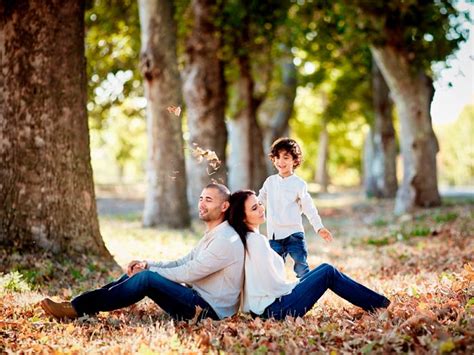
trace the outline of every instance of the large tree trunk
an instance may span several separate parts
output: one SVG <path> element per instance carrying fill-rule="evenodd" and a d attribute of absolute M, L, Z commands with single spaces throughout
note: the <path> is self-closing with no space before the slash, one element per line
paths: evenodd
<path fill-rule="evenodd" d="M 316 179 L 315 180 L 320 186 L 321 192 L 326 192 L 329 184 L 329 177 L 327 165 L 329 153 L 329 135 L 327 129 L 327 123 L 323 121 L 323 126 L 319 138 L 319 145 L 317 161 Z"/>
<path fill-rule="evenodd" d="M 383 47 L 372 47 L 372 53 L 391 91 L 400 118 L 401 132 L 400 142 L 404 168 L 402 185 L 397 192 L 395 211 L 398 214 L 411 211 L 413 207 L 418 206 L 426 207 L 440 205 L 441 201 L 437 185 L 437 178 L 436 155 L 439 149 L 436 137 L 432 128 L 430 109 L 433 92 L 432 80 L 421 72 L 413 72 L 408 60 L 404 54 L 389 46 Z"/>
<path fill-rule="evenodd" d="M 390 96 L 390 91 L 377 65 L 374 60 L 372 71 L 372 86 L 374 109 L 374 126 L 366 139 L 366 151 L 364 165 L 364 176 L 366 195 L 379 198 L 391 198 L 395 197 L 398 185 L 396 174 L 396 157 L 397 151 L 395 133 L 393 125 L 393 105 Z M 371 154 L 368 153 L 371 149 Z"/>
<path fill-rule="evenodd" d="M 266 178 L 267 174 L 263 149 L 263 140 L 262 133 L 257 121 L 257 110 L 259 106 L 259 102 L 254 98 L 254 82 L 251 73 L 249 58 L 243 54 L 238 60 L 240 75 L 237 83 L 238 97 L 238 107 L 242 107 L 237 113 L 235 119 L 230 122 L 231 142 L 229 161 L 229 185 L 232 190 L 240 189 L 244 188 L 258 191 Z"/>
<path fill-rule="evenodd" d="M 144 78 L 145 92 L 147 98 L 148 160 L 147 174 L 148 178 L 148 189 L 145 201 L 143 224 L 147 226 L 161 225 L 176 228 L 188 227 L 190 223 L 189 210 L 186 195 L 186 179 L 181 118 L 166 110 L 171 106 L 181 106 L 181 82 L 177 64 L 176 41 L 176 24 L 173 18 L 174 14 L 173 1 L 169 0 L 158 1 L 150 0 L 139 0 L 139 9 L 142 45 L 141 56 L 141 70 Z"/>
<path fill-rule="evenodd" d="M 209 166 L 206 160 L 201 161 L 190 154 L 187 158 L 188 184 L 188 193 L 189 201 L 197 202 L 203 187 L 212 181 L 227 184 L 226 156 L 227 136 L 227 130 L 225 122 L 226 88 L 224 77 L 224 65 L 218 54 L 221 48 L 221 40 L 214 23 L 214 16 L 218 8 L 216 1 L 210 0 L 192 0 L 194 19 L 192 32 L 187 42 L 186 51 L 186 66 L 183 89 L 187 110 L 187 116 L 189 132 L 189 142 L 193 150 L 196 146 L 205 150 L 214 151 L 221 162 L 217 170 Z M 191 210 L 193 215 L 197 215 L 197 207 Z"/>
<path fill-rule="evenodd" d="M 65 256 L 72 258 L 93 254 L 103 256 L 107 261 L 112 259 L 103 242 L 99 231 L 90 158 L 86 97 L 86 72 L 84 50 L 84 2 L 73 0 L 39 1 L 1 1 L 0 6 L 0 58 L 1 62 L 0 103 L 0 246 L 3 252 L 15 251 L 22 254 L 51 252 L 61 258 Z"/>
<path fill-rule="evenodd" d="M 297 88 L 297 72 L 296 67 L 293 62 L 293 57 L 289 47 L 279 62 L 279 68 L 280 76 L 277 80 L 276 94 L 265 100 L 259 110 L 259 116 L 264 138 L 263 146 L 264 150 L 268 150 L 273 142 L 277 139 L 289 135 L 289 121 L 293 111 Z M 266 159 L 267 175 L 273 171 L 273 164 L 270 159 Z"/>

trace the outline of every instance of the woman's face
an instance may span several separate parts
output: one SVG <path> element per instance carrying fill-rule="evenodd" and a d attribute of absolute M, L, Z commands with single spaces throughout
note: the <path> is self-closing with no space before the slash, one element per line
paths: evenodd
<path fill-rule="evenodd" d="M 258 201 L 256 195 L 252 194 L 247 197 L 244 208 L 245 210 L 245 217 L 244 221 L 250 229 L 258 230 L 259 225 L 265 222 L 265 209 L 262 203 Z"/>

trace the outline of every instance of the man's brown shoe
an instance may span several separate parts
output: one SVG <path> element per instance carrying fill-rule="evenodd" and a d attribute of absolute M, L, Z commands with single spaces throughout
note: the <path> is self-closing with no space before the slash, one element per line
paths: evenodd
<path fill-rule="evenodd" d="M 55 302 L 48 298 L 44 298 L 40 303 L 41 306 L 46 313 L 53 316 L 57 318 L 77 318 L 78 314 L 77 313 L 70 302 Z"/>

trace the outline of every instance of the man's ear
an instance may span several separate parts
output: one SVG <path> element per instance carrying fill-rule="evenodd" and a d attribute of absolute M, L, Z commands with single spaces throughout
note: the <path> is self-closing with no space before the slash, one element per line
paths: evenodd
<path fill-rule="evenodd" d="M 229 201 L 224 201 L 222 205 L 222 212 L 225 212 L 230 206 L 230 205 Z"/>

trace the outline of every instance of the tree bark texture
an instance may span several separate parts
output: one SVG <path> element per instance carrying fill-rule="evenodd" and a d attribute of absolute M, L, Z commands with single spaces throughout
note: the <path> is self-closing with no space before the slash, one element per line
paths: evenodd
<path fill-rule="evenodd" d="M 293 62 L 293 57 L 289 48 L 286 54 L 279 61 L 280 76 L 277 81 L 278 86 L 275 90 L 275 95 L 266 99 L 259 110 L 259 116 L 264 138 L 263 146 L 264 152 L 269 153 L 271 145 L 276 139 L 289 135 L 289 121 L 293 112 L 294 104 L 297 88 L 297 74 L 296 67 Z M 273 164 L 270 159 L 265 159 L 267 168 L 267 176 L 273 172 Z"/>
<path fill-rule="evenodd" d="M 257 110 L 259 106 L 259 102 L 254 98 L 254 81 L 251 72 L 249 57 L 244 55 L 238 58 L 240 76 L 237 82 L 238 100 L 240 109 L 237 113 L 235 118 L 229 123 L 231 127 L 231 143 L 229 159 L 229 184 L 232 191 L 239 189 L 246 188 L 258 191 L 261 187 L 267 176 L 267 172 L 263 147 L 263 135 L 257 120 Z"/>
<path fill-rule="evenodd" d="M 99 230 L 91 165 L 86 104 L 86 71 L 84 51 L 84 1 L 66 0 L 38 1 L 1 1 L 0 6 L 0 58 L 1 64 L 0 101 L 0 246 L 5 251 L 14 251 L 22 253 L 48 252 L 72 257 L 81 253 L 100 255 L 108 261 L 112 259 L 103 242 Z"/>
<path fill-rule="evenodd" d="M 374 112 L 374 121 L 373 128 L 366 139 L 371 140 L 366 147 L 372 146 L 373 150 L 372 156 L 364 163 L 366 167 L 364 177 L 366 184 L 365 189 L 368 196 L 380 198 L 395 198 L 398 186 L 396 174 L 396 160 L 397 150 L 394 126 L 393 125 L 393 105 L 390 96 L 390 91 L 375 61 L 372 68 L 372 84 Z"/>
<path fill-rule="evenodd" d="M 183 91 L 186 104 L 189 133 L 189 144 L 191 149 L 198 147 L 204 150 L 214 151 L 220 161 L 220 167 L 216 170 L 209 166 L 207 160 L 200 161 L 191 154 L 187 155 L 188 181 L 188 195 L 189 201 L 195 202 L 199 199 L 202 189 L 212 181 L 227 184 L 226 150 L 228 135 L 225 120 L 226 94 L 226 85 L 224 77 L 224 62 L 218 57 L 221 49 L 221 40 L 214 23 L 214 15 L 218 8 L 217 2 L 213 0 L 193 0 L 191 4 L 194 18 L 192 31 L 186 45 L 186 67 L 184 75 Z M 191 209 L 193 217 L 197 215 L 197 202 L 195 208 Z"/>
<path fill-rule="evenodd" d="M 180 117 L 168 111 L 169 106 L 181 106 L 182 99 L 181 92 L 181 82 L 177 62 L 176 44 L 177 40 L 176 29 L 176 24 L 173 18 L 174 14 L 173 1 L 169 0 L 158 1 L 148 0 L 139 0 L 139 9 L 142 47 L 141 52 L 141 71 L 143 76 L 147 103 L 148 164 L 147 169 L 148 184 L 144 210 L 143 223 L 147 227 L 159 225 L 174 228 L 181 228 L 190 226 L 189 209 L 186 194 L 186 175 L 184 157 L 184 148 L 181 121 Z"/>
<path fill-rule="evenodd" d="M 389 46 L 382 47 L 372 47 L 372 53 L 390 89 L 399 115 L 401 129 L 400 136 L 401 151 L 403 159 L 403 181 L 397 192 L 395 211 L 398 214 L 409 212 L 416 206 L 427 207 L 440 205 L 441 201 L 437 185 L 437 176 L 436 155 L 439 149 L 436 137 L 432 128 L 430 109 L 433 93 L 432 80 L 423 72 L 414 72 L 403 52 Z"/>
<path fill-rule="evenodd" d="M 319 144 L 317 162 L 316 181 L 320 186 L 322 192 L 326 192 L 329 184 L 329 177 L 327 165 L 329 154 L 329 135 L 327 129 L 327 123 L 323 121 L 323 126 L 319 138 Z"/>

